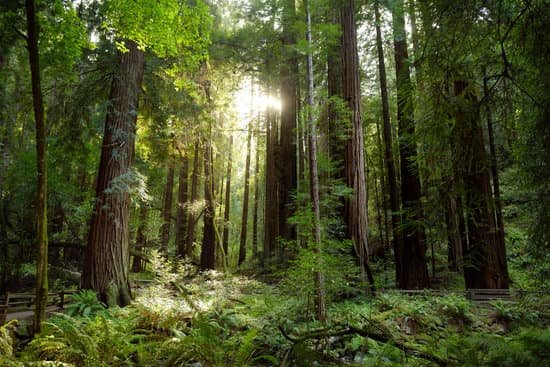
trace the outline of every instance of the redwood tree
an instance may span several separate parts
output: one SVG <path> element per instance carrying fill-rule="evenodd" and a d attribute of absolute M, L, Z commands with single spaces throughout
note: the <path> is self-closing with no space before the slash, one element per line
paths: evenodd
<path fill-rule="evenodd" d="M 397 252 L 399 261 L 396 265 L 398 277 L 398 286 L 402 289 L 412 289 L 430 287 L 430 281 L 426 261 L 426 254 L 425 235 L 423 225 L 423 213 L 421 201 L 421 189 L 417 165 L 414 160 L 416 153 L 416 144 L 413 138 L 415 130 L 412 91 L 412 86 L 409 68 L 409 61 L 406 38 L 403 0 L 397 0 L 393 2 L 392 16 L 393 22 L 397 94 L 397 116 L 399 128 L 399 145 L 401 184 L 401 194 L 403 217 L 402 221 L 403 240 L 401 248 Z"/>
<path fill-rule="evenodd" d="M 368 229 L 367 214 L 367 194 L 365 172 L 364 143 L 360 104 L 361 100 L 359 77 L 359 61 L 357 47 L 354 0 L 344 0 L 340 9 L 340 19 L 342 31 L 341 45 L 343 72 L 343 96 L 349 110 L 350 130 L 348 139 L 345 141 L 344 172 L 347 186 L 353 190 L 352 195 L 346 200 L 345 209 L 345 220 L 347 231 L 347 235 L 353 242 L 360 265 L 363 279 L 368 276 L 370 284 L 374 284 L 368 263 L 368 252 L 367 233 Z"/>
<path fill-rule="evenodd" d="M 135 42 L 129 40 L 125 41 L 126 52 L 118 52 L 118 71 L 112 82 L 105 124 L 101 155 L 96 188 L 96 195 L 88 239 L 88 245 L 85 253 L 82 277 L 82 288 L 95 290 L 100 300 L 109 305 L 125 306 L 131 302 L 131 296 L 128 278 L 129 246 L 129 214 L 130 194 L 123 184 L 132 178 L 131 165 L 133 158 L 139 94 L 144 70 L 145 55 Z"/>

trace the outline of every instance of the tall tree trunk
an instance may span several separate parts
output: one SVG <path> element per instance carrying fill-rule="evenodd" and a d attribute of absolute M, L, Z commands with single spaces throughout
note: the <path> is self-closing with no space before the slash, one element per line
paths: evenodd
<path fill-rule="evenodd" d="M 498 165 L 496 153 L 492 115 L 489 102 L 485 103 L 486 111 L 486 116 L 491 162 L 491 173 L 493 181 L 493 192 L 495 203 L 496 218 L 497 224 L 498 237 L 503 246 L 505 246 L 505 234 L 502 210 L 502 204 L 500 194 L 500 186 L 498 170 Z M 485 76 L 484 81 L 484 97 L 487 102 L 489 98 L 488 91 L 487 79 Z"/>
<path fill-rule="evenodd" d="M 170 238 L 170 233 L 172 218 L 172 208 L 173 192 L 175 169 L 174 164 L 174 160 L 169 156 L 168 166 L 165 189 L 164 193 L 163 208 L 162 217 L 163 215 L 163 222 L 161 230 L 161 252 L 166 255 L 168 252 L 168 246 Z"/>
<path fill-rule="evenodd" d="M 279 209 L 278 200 L 278 193 L 277 170 L 276 161 L 278 160 L 277 137 L 277 122 L 275 113 L 273 109 L 268 108 L 267 113 L 266 125 L 267 129 L 266 138 L 266 180 L 264 214 L 264 244 L 262 262 L 263 263 L 272 256 L 277 247 L 277 239 L 279 232 L 278 209 Z"/>
<path fill-rule="evenodd" d="M 474 94 L 468 90 L 468 83 L 464 81 L 455 81 L 455 95 L 463 100 L 457 106 L 455 131 L 458 137 L 459 144 L 457 144 L 459 151 L 457 155 L 463 163 L 463 176 L 467 214 L 467 223 L 469 238 L 469 246 L 464 254 L 465 259 L 464 272 L 466 288 L 505 289 L 509 287 L 509 281 L 504 243 L 500 240 L 494 214 L 494 202 L 491 192 L 488 159 L 485 149 L 478 102 Z"/>
<path fill-rule="evenodd" d="M 395 0 L 392 12 L 395 54 L 397 93 L 397 114 L 400 138 L 399 142 L 401 173 L 401 193 L 403 217 L 403 243 L 398 252 L 399 261 L 396 265 L 399 276 L 398 283 L 399 288 L 404 289 L 425 288 L 431 286 L 427 268 L 425 236 L 423 225 L 423 212 L 421 202 L 421 189 L 417 166 L 414 160 L 416 153 L 416 146 L 413 137 L 415 128 L 413 119 L 414 115 L 413 110 L 412 87 L 409 68 L 409 61 L 407 49 L 403 0 Z"/>
<path fill-rule="evenodd" d="M 215 267 L 215 257 L 216 243 L 214 221 L 214 212 L 213 175 L 211 142 L 207 138 L 204 149 L 204 189 L 205 201 L 203 235 L 201 251 L 200 264 L 201 270 L 214 269 Z"/>
<path fill-rule="evenodd" d="M 96 291 L 100 299 L 108 305 L 125 306 L 131 302 L 130 286 L 128 281 L 129 261 L 129 215 L 130 193 L 117 188 L 117 183 L 131 173 L 131 166 L 133 159 L 139 93 L 144 71 L 145 56 L 134 41 L 125 41 L 127 51 L 119 54 L 119 72 L 112 82 L 109 100 L 110 101 L 106 116 L 103 143 L 97 181 L 96 196 L 84 262 L 82 277 L 82 288 Z"/>
<path fill-rule="evenodd" d="M 347 237 L 353 241 L 356 254 L 359 260 L 362 278 L 367 278 L 374 288 L 374 283 L 368 262 L 368 247 L 367 194 L 365 174 L 364 142 L 361 115 L 360 100 L 359 63 L 356 32 L 354 0 L 343 0 L 340 16 L 342 31 L 341 43 L 343 71 L 343 96 L 349 109 L 351 132 L 345 143 L 344 169 L 347 186 L 353 190 L 351 197 L 346 200 L 346 214 L 345 218 L 347 229 Z"/>
<path fill-rule="evenodd" d="M 244 190 L 243 199 L 243 205 L 241 223 L 240 241 L 238 263 L 239 266 L 245 261 L 246 257 L 246 242 L 247 238 L 248 218 L 249 189 L 250 169 L 251 141 L 252 127 L 249 123 L 249 128 L 247 140 L 247 152 L 245 166 Z"/>
<path fill-rule="evenodd" d="M 259 149 L 260 145 L 260 114 L 258 114 L 256 129 L 256 141 L 255 160 L 254 183 L 254 194 L 253 217 L 253 222 L 252 245 L 252 249 L 253 255 L 256 259 L 258 252 L 258 218 L 259 196 L 259 167 L 260 159 L 259 161 L 260 151 Z"/>
<path fill-rule="evenodd" d="M 314 101 L 314 77 L 312 52 L 311 17 L 309 2 L 306 2 L 307 24 L 307 32 L 306 37 L 309 50 L 307 56 L 308 107 L 307 115 L 308 119 L 309 137 L 308 141 L 309 163 L 310 194 L 314 218 L 314 223 L 312 228 L 314 243 L 314 251 L 318 257 L 318 269 L 313 272 L 316 290 L 316 297 L 315 301 L 316 311 L 316 317 L 321 323 L 325 323 L 327 318 L 327 312 L 325 282 L 324 275 L 322 271 L 321 242 L 320 198 L 319 197 L 319 180 L 317 158 L 317 135 L 315 119 L 313 115 L 315 106 Z"/>
<path fill-rule="evenodd" d="M 280 161 L 285 163 L 279 165 L 279 235 L 286 240 L 296 240 L 296 229 L 287 222 L 292 213 L 292 194 L 297 188 L 296 124 L 297 118 L 297 90 L 298 68 L 297 56 L 294 48 L 296 43 L 295 26 L 296 17 L 295 0 L 284 0 L 282 17 L 283 33 L 282 39 L 283 47 L 283 60 L 281 68 L 281 99 L 282 105 L 279 147 Z"/>
<path fill-rule="evenodd" d="M 178 196 L 176 222 L 176 233 L 175 237 L 177 252 L 180 257 L 185 257 L 185 241 L 188 217 L 187 215 L 188 193 L 188 181 L 189 161 L 187 153 L 184 152 L 181 160 L 181 164 L 179 172 L 178 185 Z"/>
<path fill-rule="evenodd" d="M 230 204 L 231 190 L 231 181 L 232 159 L 233 137 L 231 134 L 229 142 L 229 153 L 227 165 L 227 173 L 225 192 L 225 198 L 223 226 L 223 237 L 222 244 L 227 263 L 228 255 L 229 229 Z"/>
<path fill-rule="evenodd" d="M 139 210 L 139 223 L 136 237 L 135 248 L 138 252 L 142 252 L 146 245 L 147 216 L 148 214 L 148 204 L 142 203 Z M 143 259 L 139 256 L 134 255 L 132 267 L 132 271 L 136 273 L 143 271 Z"/>
<path fill-rule="evenodd" d="M 401 263 L 400 252 L 402 245 L 403 239 L 401 231 L 399 229 L 401 224 L 399 196 L 396 171 L 394 162 L 392 130 L 390 116 L 388 90 L 382 38 L 381 29 L 381 24 L 379 9 L 379 1 L 377 0 L 375 4 L 376 42 L 377 47 L 379 76 L 381 95 L 383 122 L 383 134 L 385 162 L 388 180 L 389 201 L 389 205 L 392 215 L 392 245 L 394 252 L 394 256 L 396 267 L 396 280 L 398 281 L 400 277 L 400 267 L 397 265 Z"/>
<path fill-rule="evenodd" d="M 329 173 L 330 178 L 335 179 L 344 179 L 344 173 L 343 167 L 344 157 L 344 153 L 345 117 L 342 111 L 343 92 L 342 49 L 341 40 L 330 45 L 327 55 L 327 83 L 328 103 L 327 107 L 328 137 L 328 155 L 334 167 Z M 328 10 L 328 17 L 334 26 L 340 27 L 340 11 L 339 0 L 334 0 L 334 6 Z M 332 226 L 332 228 L 327 228 L 329 236 L 341 240 L 345 239 L 345 232 L 338 226 Z M 333 213 L 345 223 L 345 199 L 342 197 Z"/>
<path fill-rule="evenodd" d="M 201 171 L 200 142 L 198 138 L 195 143 L 194 151 L 193 168 L 191 183 L 191 199 L 190 201 L 191 207 L 188 213 L 187 232 L 186 237 L 185 252 L 187 259 L 192 259 L 194 248 L 195 232 L 195 228 L 198 217 L 195 206 L 199 198 L 199 179 Z"/>
<path fill-rule="evenodd" d="M 45 319 L 45 314 L 47 302 L 48 286 L 48 273 L 47 269 L 48 261 L 47 213 L 47 183 L 46 150 L 46 136 L 44 110 L 41 86 L 38 45 L 38 40 L 39 36 L 35 4 L 35 0 L 26 0 L 27 34 L 27 46 L 29 54 L 29 61 L 31 72 L 32 96 L 36 130 L 37 176 L 37 206 L 36 210 L 37 240 L 37 247 L 36 288 L 35 307 L 33 325 L 33 329 L 36 333 L 40 332 L 42 323 Z"/>

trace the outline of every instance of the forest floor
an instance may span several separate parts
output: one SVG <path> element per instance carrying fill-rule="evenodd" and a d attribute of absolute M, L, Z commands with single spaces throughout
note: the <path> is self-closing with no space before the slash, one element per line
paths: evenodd
<path fill-rule="evenodd" d="M 329 321 L 323 325 L 314 319 L 313 296 L 309 284 L 269 284 L 250 277 L 211 272 L 196 274 L 188 269 L 172 272 L 166 269 L 157 272 L 153 285 L 139 289 L 135 302 L 129 308 L 104 310 L 91 298 L 81 297 L 68 312 L 73 316 L 59 314 L 49 319 L 42 332 L 28 345 L 18 345 L 13 322 L 0 329 L 0 366 L 185 366 L 192 367 L 225 366 L 529 366 L 545 367 L 550 365 L 550 312 L 539 299 L 525 299 L 518 303 L 494 302 L 490 308 L 478 307 L 460 295 L 434 296 L 406 296 L 389 293 L 371 297 L 359 294 L 333 294 L 329 304 Z"/>

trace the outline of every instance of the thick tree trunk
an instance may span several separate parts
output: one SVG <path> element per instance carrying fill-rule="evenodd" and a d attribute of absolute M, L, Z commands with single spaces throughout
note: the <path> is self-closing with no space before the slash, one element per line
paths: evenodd
<path fill-rule="evenodd" d="M 189 160 L 187 155 L 185 152 L 181 159 L 181 164 L 179 172 L 178 185 L 178 196 L 176 220 L 176 233 L 175 237 L 177 253 L 181 258 L 185 257 L 185 241 L 188 217 L 187 215 L 188 193 L 188 182 Z"/>
<path fill-rule="evenodd" d="M 47 301 L 48 287 L 48 249 L 47 226 L 47 189 L 46 144 L 46 136 L 44 110 L 41 86 L 38 45 L 38 40 L 39 36 L 35 4 L 35 0 L 26 0 L 27 34 L 27 43 L 31 73 L 32 94 L 36 131 L 37 175 L 37 204 L 36 213 L 37 217 L 36 221 L 37 247 L 36 290 L 35 306 L 33 328 L 34 332 L 40 332 L 42 323 L 45 319 L 45 313 Z"/>
<path fill-rule="evenodd" d="M 454 87 L 456 96 L 462 98 L 457 108 L 455 131 L 459 140 L 457 156 L 461 159 L 463 169 L 462 173 L 464 182 L 466 215 L 469 239 L 468 247 L 464 253 L 465 262 L 464 267 L 465 284 L 467 288 L 505 289 L 509 287 L 509 283 L 505 247 L 499 236 L 494 214 L 494 202 L 491 192 L 488 158 L 485 149 L 478 102 L 474 94 L 468 90 L 468 83 L 463 81 L 456 81 Z"/>
<path fill-rule="evenodd" d="M 205 204 L 202 247 L 201 246 L 200 269 L 202 270 L 215 269 L 215 257 L 216 243 L 214 221 L 214 209 L 213 183 L 212 152 L 210 140 L 207 140 L 204 149 L 204 186 Z"/>
<path fill-rule="evenodd" d="M 404 15 L 403 0 L 396 0 L 392 11 L 394 38 L 397 90 L 397 113 L 400 137 L 399 141 L 401 177 L 401 193 L 403 217 L 403 242 L 401 248 L 397 250 L 399 261 L 396 265 L 399 276 L 398 283 L 399 288 L 404 289 L 425 288 L 431 286 L 427 268 L 425 236 L 423 225 L 423 212 L 421 202 L 421 189 L 417 166 L 414 160 L 416 153 L 416 147 L 413 137 L 415 128 L 413 119 L 414 115 L 413 110 L 412 87 L 409 68 Z"/>
<path fill-rule="evenodd" d="M 148 214 L 148 204 L 142 203 L 139 210 L 139 223 L 136 236 L 135 247 L 136 252 L 141 253 L 146 245 L 147 216 Z M 144 260 L 139 256 L 134 255 L 132 267 L 132 271 L 136 273 L 143 271 Z"/>
<path fill-rule="evenodd" d="M 353 190 L 352 195 L 346 201 L 346 214 L 345 219 L 347 230 L 347 237 L 353 241 L 360 266 L 363 280 L 367 278 L 374 288 L 374 284 L 368 263 L 368 249 L 367 192 L 365 174 L 364 141 L 361 117 L 360 98 L 359 65 L 356 31 L 354 0 L 343 0 L 340 16 L 342 31 L 341 43 L 343 71 L 343 96 L 349 109 L 350 127 L 350 134 L 345 143 L 344 169 L 347 186 Z"/>
<path fill-rule="evenodd" d="M 327 106 L 328 134 L 328 155 L 334 167 L 329 174 L 330 178 L 335 179 L 344 179 L 344 173 L 343 167 L 344 157 L 345 115 L 342 111 L 343 93 L 343 74 L 341 40 L 330 45 L 327 55 L 327 92 L 329 97 Z M 342 197 L 332 214 L 335 215 L 343 222 L 344 226 L 330 226 L 333 228 L 327 228 L 329 236 L 341 240 L 345 239 L 345 203 L 345 199 Z M 340 15 L 339 2 L 335 0 L 334 5 L 329 11 L 328 17 L 334 26 L 340 27 Z"/>
<path fill-rule="evenodd" d="M 322 270 L 321 243 L 321 225 L 319 187 L 319 180 L 317 158 L 317 136 L 316 125 L 313 113 L 315 108 L 314 97 L 314 76 L 312 52 L 308 51 L 307 57 L 308 105 L 307 118 L 309 132 L 308 137 L 309 167 L 310 195 L 314 217 L 314 222 L 312 230 L 313 234 L 314 244 L 313 250 L 318 256 L 318 269 L 313 273 L 316 290 L 315 304 L 316 308 L 316 319 L 322 323 L 326 323 L 327 315 L 325 280 Z M 311 15 L 309 6 L 309 2 L 306 3 L 307 23 L 307 41 L 308 47 L 311 51 L 312 44 L 311 25 Z"/>
<path fill-rule="evenodd" d="M 266 149 L 266 185 L 265 194 L 264 217 L 264 244 L 262 262 L 263 263 L 273 255 L 277 248 L 277 238 L 279 234 L 279 230 L 278 211 L 279 207 L 278 202 L 278 193 L 277 170 L 276 161 L 278 160 L 277 139 L 277 122 L 275 112 L 271 109 L 267 109 L 267 119 L 266 124 L 267 128 Z"/>
<path fill-rule="evenodd" d="M 399 281 L 400 277 L 400 268 L 399 264 L 401 263 L 400 250 L 403 246 L 403 237 L 400 228 L 401 222 L 399 196 L 396 171 L 394 162 L 392 130 L 390 118 L 389 102 L 385 64 L 379 12 L 379 4 L 377 0 L 375 3 L 376 40 L 378 57 L 378 64 L 382 106 L 383 122 L 383 136 L 384 144 L 385 162 L 388 180 L 389 201 L 389 205 L 392 215 L 392 245 L 394 252 L 394 258 L 396 266 L 396 280 Z"/>
<path fill-rule="evenodd" d="M 195 230 L 196 223 L 199 216 L 197 215 L 195 206 L 199 198 L 199 179 L 201 172 L 200 141 L 197 139 L 195 143 L 194 151 L 193 168 L 191 183 L 191 194 L 190 207 L 188 211 L 187 230 L 185 242 L 185 255 L 188 259 L 192 259 L 194 250 Z"/>
<path fill-rule="evenodd" d="M 250 169 L 251 142 L 252 128 L 251 124 L 249 124 L 249 128 L 247 140 L 247 152 L 245 166 L 244 190 L 243 199 L 243 205 L 241 223 L 240 240 L 239 251 L 238 264 L 239 266 L 245 261 L 246 257 L 246 242 L 247 238 L 248 218 L 249 189 Z"/>
<path fill-rule="evenodd" d="M 161 229 L 161 252 L 166 255 L 168 252 L 168 246 L 170 238 L 170 233 L 172 218 L 172 206 L 173 194 L 174 180 L 175 170 L 173 158 L 169 157 L 167 174 L 166 178 L 166 182 L 163 200 L 163 209 L 162 213 L 163 219 L 163 223 Z"/>
<path fill-rule="evenodd" d="M 284 0 L 282 21 L 283 29 L 282 41 L 283 45 L 283 60 L 281 68 L 281 99 L 282 105 L 279 147 L 280 159 L 279 171 L 278 179 L 279 183 L 279 235 L 283 240 L 296 240 L 296 229 L 287 221 L 293 213 L 292 206 L 292 193 L 296 191 L 297 185 L 297 169 L 296 140 L 298 63 L 296 53 L 294 49 L 296 43 L 295 26 L 296 15 L 295 0 Z"/>
<path fill-rule="evenodd" d="M 227 166 L 227 172 L 225 192 L 225 203 L 224 207 L 223 228 L 223 238 L 222 243 L 224 254 L 226 258 L 226 263 L 229 255 L 228 251 L 229 233 L 230 200 L 231 194 L 231 181 L 232 159 L 233 137 L 231 134 L 229 141 L 229 150 Z"/>
<path fill-rule="evenodd" d="M 87 248 L 84 258 L 82 281 L 82 288 L 97 291 L 99 299 L 109 305 L 125 306 L 131 302 L 131 296 L 128 278 L 129 264 L 129 211 L 130 197 L 129 192 L 120 189 L 118 182 L 125 180 L 131 173 L 131 166 L 133 159 L 139 93 L 144 71 L 145 55 L 133 41 L 125 41 L 128 51 L 119 55 L 119 72 L 112 81 L 109 104 L 106 116 L 103 143 L 97 181 L 95 206 L 93 210 Z"/>
<path fill-rule="evenodd" d="M 493 187 L 493 192 L 495 203 L 496 219 L 497 223 L 498 237 L 500 242 L 505 246 L 505 234 L 502 210 L 502 204 L 500 194 L 500 185 L 497 160 L 492 117 L 492 113 L 490 107 L 490 103 L 486 103 L 486 116 L 491 162 L 491 172 Z M 484 98 L 488 101 L 489 97 L 488 93 L 487 78 L 484 78 Z"/>

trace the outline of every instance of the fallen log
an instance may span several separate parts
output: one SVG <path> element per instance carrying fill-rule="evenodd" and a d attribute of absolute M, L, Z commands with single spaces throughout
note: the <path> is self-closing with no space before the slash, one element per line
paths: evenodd
<path fill-rule="evenodd" d="M 391 344 L 402 351 L 407 355 L 419 358 L 433 362 L 440 366 L 451 366 L 455 364 L 452 360 L 447 359 L 419 350 L 389 336 L 376 331 L 359 328 L 349 325 L 340 325 L 336 330 L 330 329 L 320 329 L 309 332 L 298 337 L 291 336 L 285 331 L 283 327 L 279 326 L 279 329 L 285 338 L 295 344 L 302 343 L 308 340 L 320 339 L 350 335 L 354 334 L 371 339 L 378 342 L 386 344 Z"/>

